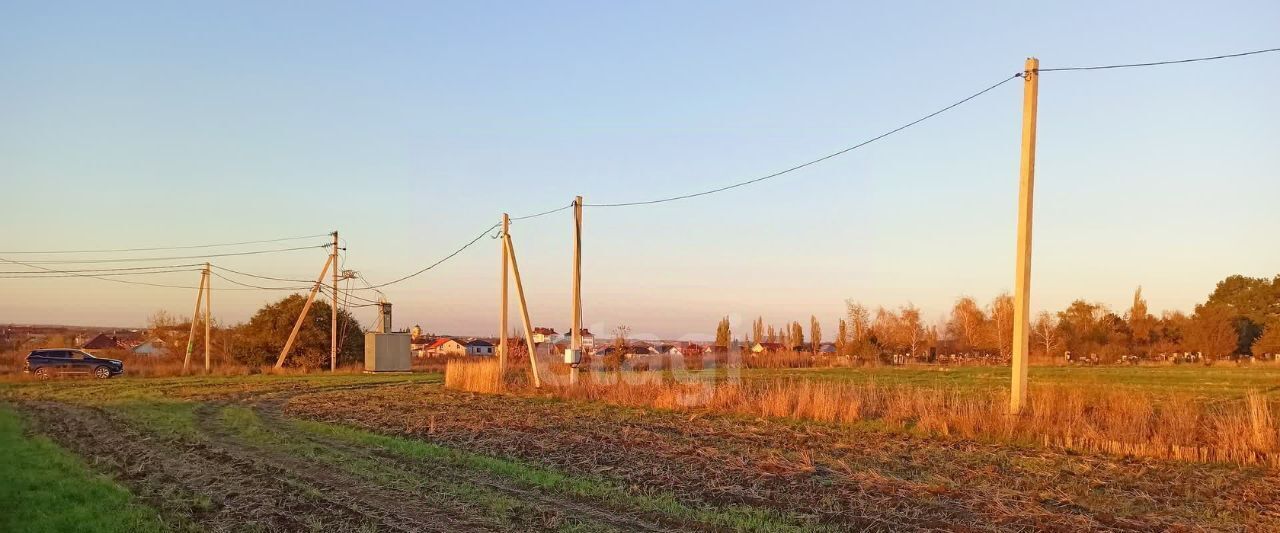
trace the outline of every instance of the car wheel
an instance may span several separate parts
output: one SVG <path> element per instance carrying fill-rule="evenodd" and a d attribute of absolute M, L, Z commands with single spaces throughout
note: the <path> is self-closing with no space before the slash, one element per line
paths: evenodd
<path fill-rule="evenodd" d="M 108 379 L 111 375 L 110 370 L 105 366 L 97 366 L 94 371 L 94 376 L 99 379 Z"/>
<path fill-rule="evenodd" d="M 34 371 L 34 374 L 38 379 L 45 380 L 49 379 L 51 375 L 47 368 L 39 368 Z"/>

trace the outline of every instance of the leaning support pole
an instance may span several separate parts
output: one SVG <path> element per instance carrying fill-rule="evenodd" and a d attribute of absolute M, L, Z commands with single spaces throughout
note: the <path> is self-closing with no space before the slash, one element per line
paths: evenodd
<path fill-rule="evenodd" d="M 209 263 L 206 263 L 204 271 L 205 303 L 204 324 L 205 328 L 204 351 L 204 370 L 207 375 L 211 370 L 211 273 Z"/>
<path fill-rule="evenodd" d="M 307 299 L 291 332 L 284 347 L 278 357 L 277 361 L 274 366 L 275 369 L 282 369 L 287 356 L 290 351 L 317 293 L 324 282 L 324 278 L 329 269 L 334 264 L 334 258 L 331 254 L 327 259 L 317 280 L 310 292 Z"/>
<path fill-rule="evenodd" d="M 1027 406 L 1027 394 L 1030 321 L 1030 307 L 1033 201 L 1036 140 L 1036 125 L 1038 101 L 1038 58 L 1028 58 L 1025 63 L 1024 80 L 1024 97 L 1017 240 L 1013 327 L 1010 411 L 1013 415 L 1022 413 Z"/>
<path fill-rule="evenodd" d="M 525 333 L 527 351 L 529 356 L 533 377 L 534 388 L 541 388 L 541 380 L 538 370 L 536 355 L 536 347 L 533 341 L 533 335 L 525 295 L 523 290 L 516 257 L 510 235 L 504 231 L 503 238 L 508 255 L 512 276 L 514 280 L 518 297 L 522 320 Z"/>
<path fill-rule="evenodd" d="M 184 375 L 188 373 L 192 354 L 194 349 L 194 336 L 196 331 L 196 327 L 200 312 L 201 305 L 207 283 L 207 273 L 202 272 L 201 280 L 198 289 L 194 312 L 191 319 L 191 323 L 186 351 L 185 353 L 182 371 Z"/>

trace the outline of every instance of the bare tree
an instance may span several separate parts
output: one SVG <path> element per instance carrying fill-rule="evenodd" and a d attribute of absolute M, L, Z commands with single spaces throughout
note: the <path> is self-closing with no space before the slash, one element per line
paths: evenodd
<path fill-rule="evenodd" d="M 998 353 L 1003 357 L 1009 357 L 1012 352 L 1013 330 L 1013 311 L 1014 305 L 1013 298 L 1007 293 L 1002 293 L 994 298 L 990 306 L 991 326 L 990 334 Z"/>
<path fill-rule="evenodd" d="M 1046 357 L 1051 357 L 1055 356 L 1055 350 L 1061 347 L 1060 337 L 1057 318 L 1054 314 L 1047 311 L 1041 311 L 1038 315 L 1032 326 L 1032 333 L 1038 345 L 1042 348 L 1043 352 Z"/>
<path fill-rule="evenodd" d="M 952 309 L 950 318 L 945 327 L 947 335 L 956 342 L 956 347 L 961 350 L 970 350 L 979 348 L 982 342 L 983 332 L 986 326 L 987 318 L 985 314 L 972 297 L 962 296 L 957 300 Z"/>
<path fill-rule="evenodd" d="M 852 300 L 846 300 L 848 320 L 848 324 L 850 328 L 850 336 L 849 341 L 856 342 L 865 341 L 869 335 L 871 327 L 871 314 L 867 308 L 862 304 Z"/>
<path fill-rule="evenodd" d="M 901 308 L 895 325 L 896 333 L 895 338 L 914 356 L 925 340 L 926 333 L 920 317 L 920 311 L 912 303 Z"/>

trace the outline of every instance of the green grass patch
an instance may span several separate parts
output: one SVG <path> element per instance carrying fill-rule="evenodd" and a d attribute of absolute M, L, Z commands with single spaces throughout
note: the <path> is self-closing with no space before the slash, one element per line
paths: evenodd
<path fill-rule="evenodd" d="M 195 411 L 199 404 L 192 402 L 185 402 L 161 400 L 152 402 L 130 402 L 114 405 L 113 409 L 133 424 L 140 426 L 153 434 L 169 440 L 184 440 L 193 441 L 202 438 L 195 424 Z"/>
<path fill-rule="evenodd" d="M 106 477 L 93 473 L 75 456 L 43 436 L 25 436 L 22 419 L 8 407 L 0 404 L 0 525 L 0 531 L 37 533 L 46 532 L 160 532 L 169 530 L 160 522 L 156 512 L 134 501 L 129 492 Z"/>
<path fill-rule="evenodd" d="M 635 509 L 679 520 L 743 531 L 812 531 L 822 529 L 798 518 L 771 510 L 742 505 L 723 506 L 694 506 L 681 502 L 671 493 L 657 491 L 637 494 L 603 478 L 573 476 L 519 461 L 470 453 L 418 440 L 380 434 L 345 426 L 305 420 L 291 420 L 290 425 L 302 432 L 341 440 L 355 444 L 378 447 L 409 459 L 436 462 L 460 468 L 474 470 L 514 481 L 521 485 L 567 496 L 595 499 L 621 509 Z"/>

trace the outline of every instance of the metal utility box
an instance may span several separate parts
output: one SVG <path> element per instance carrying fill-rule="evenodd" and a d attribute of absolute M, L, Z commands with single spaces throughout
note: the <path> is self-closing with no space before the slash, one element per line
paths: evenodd
<path fill-rule="evenodd" d="M 366 372 L 411 372 L 410 359 L 410 335 L 406 333 L 387 333 L 367 332 L 365 336 L 365 355 L 364 368 Z"/>

